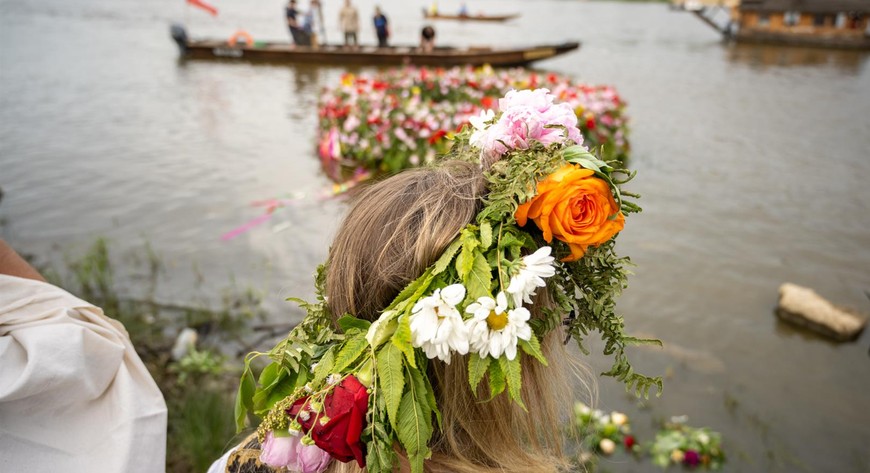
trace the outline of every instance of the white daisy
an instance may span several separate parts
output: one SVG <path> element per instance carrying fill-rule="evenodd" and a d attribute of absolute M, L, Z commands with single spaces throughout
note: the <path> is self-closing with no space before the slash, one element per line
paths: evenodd
<path fill-rule="evenodd" d="M 506 312 L 507 306 L 507 299 L 504 293 L 500 291 L 495 300 L 489 297 L 482 297 L 467 307 L 466 312 L 474 316 L 466 322 L 469 333 L 471 349 L 477 352 L 479 356 L 484 357 L 490 355 L 494 358 L 498 358 L 503 354 L 510 360 L 516 359 L 518 339 L 529 340 L 532 334 L 531 328 L 527 323 L 530 317 L 529 311 L 521 307 Z"/>
<path fill-rule="evenodd" d="M 432 295 L 419 300 L 412 309 L 410 324 L 413 346 L 422 348 L 429 359 L 438 358 L 445 362 L 450 363 L 452 351 L 465 355 L 469 350 L 468 331 L 459 312 L 455 307 L 464 299 L 466 290 L 462 284 L 455 284 L 435 291 Z"/>
<path fill-rule="evenodd" d="M 506 290 L 512 297 L 516 307 L 520 307 L 524 301 L 529 304 L 533 303 L 530 296 L 535 294 L 536 288 L 546 286 L 544 278 L 552 277 L 555 274 L 554 259 L 551 255 L 551 247 L 547 246 L 543 246 L 533 253 L 522 258 L 521 266 L 517 274 L 513 276 Z"/>

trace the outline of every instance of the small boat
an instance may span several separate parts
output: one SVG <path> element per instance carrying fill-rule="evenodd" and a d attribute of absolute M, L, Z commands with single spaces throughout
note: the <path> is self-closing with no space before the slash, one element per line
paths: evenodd
<path fill-rule="evenodd" d="M 580 42 L 567 42 L 561 44 L 514 48 L 469 47 L 465 48 L 447 47 L 437 47 L 433 51 L 425 52 L 416 47 L 393 46 L 382 48 L 371 46 L 352 48 L 337 45 L 299 46 L 288 43 L 255 41 L 246 33 L 241 35 L 243 41 L 238 41 L 239 33 L 227 40 L 203 39 L 197 40 L 189 39 L 182 26 L 174 25 L 171 29 L 172 36 L 179 48 L 183 59 L 218 59 L 272 62 L 307 63 L 330 65 L 370 65 L 381 66 L 408 65 L 446 67 L 461 65 L 521 66 L 567 53 L 579 48 Z"/>
<path fill-rule="evenodd" d="M 423 14 L 425 19 L 438 20 L 474 21 L 489 22 L 504 22 L 513 19 L 518 18 L 521 14 L 495 15 L 472 14 L 460 15 L 448 15 L 436 13 L 434 14 L 424 9 Z"/>

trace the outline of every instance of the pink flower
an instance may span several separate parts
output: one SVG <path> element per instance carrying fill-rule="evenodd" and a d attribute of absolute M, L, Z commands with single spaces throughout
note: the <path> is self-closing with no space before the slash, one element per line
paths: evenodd
<path fill-rule="evenodd" d="M 569 103 L 553 104 L 555 97 L 546 89 L 511 91 L 498 101 L 502 113 L 496 122 L 490 125 L 484 125 L 492 116 L 486 112 L 471 120 L 476 130 L 470 140 L 471 144 L 481 149 L 483 161 L 488 163 L 494 161 L 511 149 L 526 149 L 530 147 L 533 140 L 548 145 L 569 140 L 577 144 L 582 144 L 583 138 L 577 125 L 577 117 Z"/>
<path fill-rule="evenodd" d="M 684 464 L 690 467 L 696 467 L 700 462 L 700 457 L 699 453 L 693 450 L 686 450 L 683 461 Z"/>
<path fill-rule="evenodd" d="M 262 447 L 260 461 L 274 468 L 286 467 L 289 471 L 297 473 L 319 473 L 325 470 L 331 459 L 330 455 L 315 445 L 304 445 L 298 435 L 289 434 L 277 437 L 273 432 L 268 432 Z"/>

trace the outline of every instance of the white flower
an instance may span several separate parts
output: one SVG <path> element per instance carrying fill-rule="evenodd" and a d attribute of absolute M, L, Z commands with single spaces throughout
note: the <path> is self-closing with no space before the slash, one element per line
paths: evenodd
<path fill-rule="evenodd" d="M 520 307 L 506 312 L 507 308 L 507 299 L 504 293 L 500 291 L 495 300 L 489 297 L 482 297 L 467 307 L 466 312 L 474 316 L 466 322 L 469 333 L 471 349 L 481 357 L 490 355 L 494 358 L 498 358 L 503 354 L 510 360 L 516 359 L 518 339 L 529 340 L 532 334 L 531 328 L 527 323 L 530 317 L 529 310 Z"/>
<path fill-rule="evenodd" d="M 614 441 L 607 438 L 605 438 L 600 441 L 599 446 L 599 450 L 606 455 L 612 454 L 615 450 L 616 445 Z"/>
<path fill-rule="evenodd" d="M 451 359 L 451 352 L 455 352 L 465 355 L 469 350 L 468 331 L 456 306 L 464 299 L 466 290 L 462 284 L 455 284 L 435 291 L 432 295 L 419 300 L 412 309 L 410 324 L 413 346 L 422 348 L 428 358 L 432 359 L 437 357 L 448 364 Z"/>
<path fill-rule="evenodd" d="M 697 437 L 697 439 L 702 445 L 706 445 L 709 443 L 710 439 L 708 435 L 706 433 L 700 432 Z"/>
<path fill-rule="evenodd" d="M 494 118 L 495 114 L 493 110 L 489 109 L 481 112 L 478 116 L 470 116 L 468 120 L 475 130 L 469 139 L 469 143 L 473 146 L 482 149 L 485 147 L 488 134 L 486 130 L 492 125 L 486 122 L 489 122 Z"/>
<path fill-rule="evenodd" d="M 626 423 L 628 419 L 626 415 L 622 413 L 615 411 L 611 413 L 611 422 L 617 426 L 621 426 Z"/>
<path fill-rule="evenodd" d="M 536 288 L 547 286 L 543 278 L 552 277 L 555 273 L 555 268 L 553 265 L 554 259 L 551 255 L 551 247 L 547 246 L 543 246 L 532 254 L 522 258 L 521 267 L 518 273 L 512 277 L 508 287 L 506 291 L 512 296 L 516 307 L 520 307 L 524 301 L 530 304 L 532 303 L 530 296 L 535 294 Z"/>

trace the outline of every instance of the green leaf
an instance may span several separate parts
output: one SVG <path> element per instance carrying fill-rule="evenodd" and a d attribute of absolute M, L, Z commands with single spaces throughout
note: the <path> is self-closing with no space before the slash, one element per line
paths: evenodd
<path fill-rule="evenodd" d="M 379 438 L 367 443 L 366 470 L 369 473 L 392 473 L 395 457 L 395 453 L 389 445 L 391 444 Z"/>
<path fill-rule="evenodd" d="M 400 317 L 398 326 L 395 333 L 392 338 L 392 343 L 403 352 L 411 367 L 416 368 L 417 366 L 415 360 L 414 349 L 412 345 L 409 315 L 404 315 Z"/>
<path fill-rule="evenodd" d="M 567 161 L 576 164 L 578 164 L 585 168 L 598 172 L 602 172 L 602 170 L 611 170 L 610 166 L 605 162 L 599 159 L 584 147 L 579 145 L 575 145 L 567 148 L 562 152 L 563 158 Z"/>
<path fill-rule="evenodd" d="M 506 384 L 505 375 L 497 361 L 490 363 L 488 372 L 489 376 L 490 397 L 493 398 L 505 390 Z"/>
<path fill-rule="evenodd" d="M 485 221 L 480 224 L 480 239 L 482 250 L 487 250 L 492 244 L 492 227 L 488 221 Z"/>
<path fill-rule="evenodd" d="M 245 366 L 241 378 L 239 387 L 236 398 L 234 413 L 236 424 L 237 434 L 246 428 L 247 413 L 253 410 L 253 397 L 256 387 L 256 383 L 250 365 L 251 357 L 245 360 Z"/>
<path fill-rule="evenodd" d="M 277 383 L 282 375 L 286 373 L 282 368 L 280 364 L 273 362 L 266 366 L 261 373 L 258 379 L 258 383 L 261 387 L 261 390 L 269 389 Z"/>
<path fill-rule="evenodd" d="M 540 344 L 537 338 L 533 333 L 529 341 L 519 339 L 519 345 L 522 350 L 528 355 L 532 356 L 545 366 L 548 366 L 548 362 L 542 352 Z"/>
<path fill-rule="evenodd" d="M 434 277 L 432 270 L 430 269 L 403 289 L 399 294 L 384 311 L 393 310 L 398 310 L 397 307 L 400 303 L 411 301 L 416 301 L 430 286 Z"/>
<path fill-rule="evenodd" d="M 271 410 L 274 405 L 279 401 L 291 395 L 296 389 L 296 379 L 295 373 L 283 378 L 280 382 L 270 389 L 257 391 L 253 398 L 254 413 L 261 417 Z M 305 374 L 303 372 L 298 374 Z"/>
<path fill-rule="evenodd" d="M 350 329 L 355 328 L 366 331 L 370 328 L 371 322 L 357 318 L 351 315 L 345 315 L 337 321 L 338 325 L 343 332 L 347 333 Z"/>
<path fill-rule="evenodd" d="M 492 270 L 482 253 L 475 251 L 473 265 L 468 277 L 463 279 L 465 283 L 469 300 L 477 300 L 477 298 L 485 296 L 491 296 L 490 288 L 492 283 Z"/>
<path fill-rule="evenodd" d="M 457 272 L 460 278 L 464 279 L 471 271 L 474 265 L 474 259 L 475 253 L 470 245 L 463 245 L 462 249 L 456 259 L 456 263 L 455 264 Z"/>
<path fill-rule="evenodd" d="M 262 371 L 258 381 L 259 387 L 253 396 L 252 401 L 253 413 L 260 415 L 269 410 L 275 402 L 291 394 L 295 389 L 295 385 L 297 373 L 290 373 L 278 363 L 271 363 Z"/>
<path fill-rule="evenodd" d="M 519 356 L 515 357 L 514 360 L 509 360 L 504 356 L 498 359 L 500 368 L 504 372 L 510 397 L 525 410 L 527 410 L 522 400 L 521 389 L 522 384 L 521 375 L 521 365 Z"/>
<path fill-rule="evenodd" d="M 462 241 L 458 236 L 445 250 L 435 263 L 432 269 L 432 275 L 436 275 L 442 273 L 447 268 L 462 244 Z"/>
<path fill-rule="evenodd" d="M 431 416 L 427 415 L 416 400 L 413 392 L 409 390 L 402 398 L 399 408 L 399 419 L 396 431 L 401 445 L 407 453 L 410 461 L 412 473 L 423 473 L 423 460 L 428 452 L 428 443 L 432 433 Z"/>
<path fill-rule="evenodd" d="M 426 397 L 430 410 L 435 414 L 439 429 L 442 425 L 442 416 L 440 410 L 438 409 L 437 402 L 434 389 L 428 376 L 422 377 L 424 381 L 424 388 L 426 393 Z"/>
<path fill-rule="evenodd" d="M 387 413 L 390 423 L 394 430 L 397 430 L 397 414 L 403 393 L 405 382 L 403 371 L 403 356 L 401 350 L 393 344 L 387 344 L 381 349 L 377 355 L 377 367 L 380 391 L 385 399 Z"/>
<path fill-rule="evenodd" d="M 333 372 L 334 361 L 336 346 L 331 346 L 317 363 L 314 369 L 314 373 L 313 384 L 318 384 L 325 379 L 330 374 Z"/>
<path fill-rule="evenodd" d="M 482 358 L 476 353 L 472 353 L 469 357 L 469 364 L 468 368 L 469 376 L 469 382 L 473 393 L 476 395 L 478 385 L 483 378 L 487 371 L 491 362 L 491 358 L 487 356 Z"/>
<path fill-rule="evenodd" d="M 434 398 L 434 391 L 430 389 L 430 385 L 426 382 L 427 377 L 423 375 L 421 371 L 417 369 L 409 369 L 408 371 L 415 396 L 415 398 L 420 405 L 424 413 L 428 416 L 430 416 L 434 406 L 437 409 Z M 421 369 L 425 369 L 425 363 L 418 363 Z M 432 394 L 431 400 L 429 394 Z"/>
<path fill-rule="evenodd" d="M 397 318 L 397 312 L 393 311 L 383 313 L 372 325 L 369 330 L 372 334 L 367 333 L 366 337 L 373 349 L 377 349 L 384 343 L 389 340 L 395 332 L 398 326 Z"/>
<path fill-rule="evenodd" d="M 362 331 L 346 341 L 343 347 L 336 356 L 334 366 L 331 371 L 334 373 L 340 373 L 346 368 L 356 361 L 365 351 L 369 345 Z"/>

